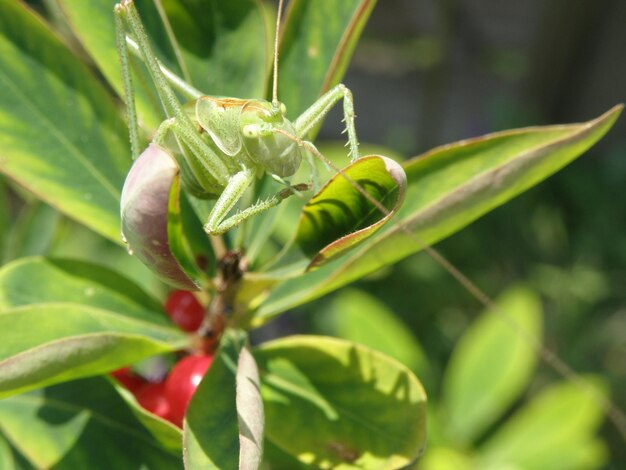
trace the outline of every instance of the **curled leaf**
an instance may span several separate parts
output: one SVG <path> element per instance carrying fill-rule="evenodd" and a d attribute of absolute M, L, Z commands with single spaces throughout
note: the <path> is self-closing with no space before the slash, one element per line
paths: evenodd
<path fill-rule="evenodd" d="M 236 377 L 236 403 L 239 428 L 239 462 L 240 468 L 251 469 L 256 469 L 260 468 L 263 451 L 264 425 L 264 415 L 263 404 L 260 389 L 260 383 L 258 367 L 248 347 L 244 346 L 240 351 Z"/>
<path fill-rule="evenodd" d="M 407 182 L 405 172 L 398 163 L 386 157 L 375 155 L 370 155 L 359 159 L 334 176 L 303 208 L 297 233 L 297 242 L 304 253 L 312 258 L 307 270 L 314 269 L 353 248 L 371 236 L 390 220 L 403 202 Z"/>
<path fill-rule="evenodd" d="M 121 200 L 122 235 L 128 246 L 129 253 L 136 255 L 140 260 L 165 282 L 173 286 L 188 290 L 198 290 L 200 283 L 200 272 L 184 255 L 186 248 L 180 217 L 180 181 L 178 165 L 172 156 L 164 149 L 151 143 L 146 150 L 138 157 L 127 176 L 122 193 Z"/>

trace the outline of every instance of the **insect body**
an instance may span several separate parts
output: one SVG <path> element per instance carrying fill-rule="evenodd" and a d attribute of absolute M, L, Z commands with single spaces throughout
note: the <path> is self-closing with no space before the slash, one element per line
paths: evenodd
<path fill-rule="evenodd" d="M 138 154 L 138 127 L 134 109 L 133 93 L 128 60 L 128 48 L 126 38 L 126 25 L 134 37 L 169 117 L 157 130 L 153 143 L 165 150 L 167 137 L 173 134 L 180 148 L 176 158 L 185 187 L 196 196 L 217 200 L 204 226 L 206 232 L 211 235 L 221 234 L 245 220 L 278 204 L 282 200 L 306 186 L 291 186 L 286 179 L 297 171 L 303 158 L 299 144 L 313 127 L 320 121 L 339 100 L 343 99 L 351 159 L 358 159 L 358 143 L 355 130 L 352 94 L 344 85 L 337 85 L 321 97 L 292 123 L 287 119 L 285 106 L 276 98 L 276 77 L 274 85 L 274 97 L 271 102 L 257 99 L 217 98 L 203 95 L 186 107 L 182 106 L 171 88 L 151 48 L 137 11 L 132 0 L 125 0 L 115 7 L 118 45 L 128 106 L 131 141 L 134 157 Z M 268 199 L 260 201 L 229 216 L 231 211 L 254 180 L 266 173 L 287 186 L 291 191 L 281 191 Z"/>

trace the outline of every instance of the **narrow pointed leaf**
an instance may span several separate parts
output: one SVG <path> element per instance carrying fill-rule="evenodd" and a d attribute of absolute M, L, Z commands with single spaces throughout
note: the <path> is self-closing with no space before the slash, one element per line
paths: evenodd
<path fill-rule="evenodd" d="M 260 323 L 285 310 L 312 300 L 383 267 L 421 250 L 425 245 L 435 243 L 459 230 L 479 217 L 546 178 L 579 156 L 601 138 L 612 126 L 623 108 L 620 104 L 594 120 L 579 124 L 536 127 L 506 131 L 439 147 L 404 164 L 409 184 L 404 204 L 395 218 L 396 223 L 387 227 L 348 256 L 334 261 L 316 271 L 280 283 L 265 300 L 257 312 L 256 322 Z M 267 284 L 280 282 L 280 276 L 272 278 L 271 273 L 258 281 Z"/>
<path fill-rule="evenodd" d="M 367 252 L 355 254 L 342 268 L 342 277 L 361 275 L 421 250 L 424 243 L 434 243 L 454 233 L 484 214 L 540 182 L 578 157 L 601 138 L 613 125 L 623 109 L 623 105 L 618 105 L 597 118 L 584 123 L 538 127 L 506 131 L 439 147 L 404 164 L 409 184 L 406 201 L 397 218 L 414 234 L 410 236 L 402 225 L 397 224 L 369 246 Z"/>
<path fill-rule="evenodd" d="M 368 156 L 359 159 L 342 170 L 342 174 L 335 175 L 304 207 L 298 227 L 296 240 L 303 251 L 312 258 L 308 269 L 316 268 L 352 249 L 369 238 L 391 219 L 402 203 L 406 187 L 406 176 L 401 166 L 392 160 L 381 156 Z M 365 190 L 371 199 L 366 198 L 355 186 L 356 185 Z"/>
<path fill-rule="evenodd" d="M 65 15 L 72 30 L 110 84 L 111 84 L 119 96 L 123 96 L 123 90 L 120 66 L 116 44 L 115 26 L 113 16 L 113 10 L 114 2 L 106 0 L 91 0 L 87 2 L 79 0 L 58 0 L 61 10 Z M 144 81 L 135 76 L 133 80 L 137 110 L 140 123 L 151 129 L 155 129 L 164 117 L 154 91 L 146 87 Z"/>
<path fill-rule="evenodd" d="M 237 331 L 228 331 L 222 338 L 220 347 L 214 358 L 210 368 L 196 391 L 190 403 L 184 423 L 184 459 L 186 469 L 217 469 L 238 468 L 240 451 L 240 435 L 238 411 L 238 405 L 236 401 L 237 373 L 239 357 L 246 340 L 245 332 Z"/>
<path fill-rule="evenodd" d="M 138 1 L 137 5 L 146 29 L 152 40 L 154 51 L 162 62 L 173 71 L 206 94 L 239 97 L 261 98 L 266 85 L 266 66 L 271 50 L 268 41 L 265 23 L 259 2 L 252 0 L 232 0 L 228 2 L 161 0 L 175 39 L 174 46 L 153 1 Z M 112 13 L 113 3 L 106 0 L 97 0 L 86 3 L 79 0 L 59 0 L 75 33 L 118 93 L 122 91 L 121 77 L 115 44 L 115 32 Z M 141 81 L 134 81 L 140 91 L 140 109 L 145 111 L 142 115 L 146 124 L 153 127 L 158 123 L 153 120 L 150 112 L 155 113 L 154 105 L 149 102 L 151 91 L 141 88 Z M 182 60 L 182 66 L 178 59 L 176 49 Z"/>
<path fill-rule="evenodd" d="M 122 232 L 130 253 L 136 256 L 149 268 L 166 283 L 179 288 L 189 290 L 197 290 L 205 279 L 192 256 L 185 238 L 180 211 L 180 184 L 179 169 L 173 157 L 164 149 L 154 144 L 150 144 L 134 163 L 125 181 L 121 201 Z"/>
<path fill-rule="evenodd" d="M 176 329 L 136 319 L 121 313 L 74 304 L 62 303 L 28 305 L 4 310 L 0 314 L 0 331 L 11 332 L 3 338 L 3 347 L 0 351 L 0 397 L 77 378 L 98 375 L 156 354 L 185 347 L 189 340 L 184 333 Z"/>
<path fill-rule="evenodd" d="M 359 36 L 376 2 L 375 0 L 343 0 L 339 2 L 332 0 L 294 0 L 290 2 L 285 21 L 285 26 L 280 45 L 279 84 L 278 95 L 280 100 L 286 104 L 290 116 L 294 119 L 310 106 L 322 94 L 340 81 L 344 74 Z"/>
<path fill-rule="evenodd" d="M 180 457 L 164 448 L 139 422 L 111 384 L 105 378 L 92 378 L 54 386 L 26 394 L 12 397 L 0 401 L 0 429 L 35 468 L 53 468 L 61 470 L 72 470 L 81 468 L 98 469 L 125 468 L 175 469 L 182 468 Z"/>
<path fill-rule="evenodd" d="M 425 394 L 419 381 L 406 367 L 374 350 L 346 341 L 324 337 L 295 336 L 266 343 L 254 351 L 261 372 L 262 392 L 265 404 L 267 439 L 280 449 L 304 463 L 324 468 L 361 468 L 394 469 L 403 467 L 414 461 L 424 448 L 426 435 L 425 420 L 426 411 Z"/>
<path fill-rule="evenodd" d="M 36 257 L 21 259 L 3 266 L 0 270 L 0 310 L 26 305 L 68 302 L 121 312 L 130 317 L 162 325 L 171 325 L 171 322 L 164 312 L 158 301 L 148 295 L 130 280 L 102 266 L 82 261 L 62 259 L 48 259 Z M 37 286 L 36 290 L 31 286 Z"/>
<path fill-rule="evenodd" d="M 23 207 L 17 219 L 10 224 L 7 221 L 6 226 L 10 227 L 4 255 L 4 262 L 21 257 L 39 255 L 45 255 L 49 250 L 57 232 L 61 218 L 59 213 L 49 206 L 38 201 L 34 201 Z"/>
<path fill-rule="evenodd" d="M 487 311 L 475 321 L 462 337 L 454 351 L 444 377 L 443 387 L 444 405 L 446 412 L 445 433 L 455 442 L 469 444 L 476 439 L 505 412 L 527 387 L 537 359 L 535 350 L 527 337 L 541 341 L 542 315 L 540 301 L 532 291 L 519 287 L 508 291 L 497 301 L 498 310 Z M 506 315 L 507 321 L 502 321 L 501 315 Z"/>
<path fill-rule="evenodd" d="M 0 2 L 0 171 L 12 178 L 49 204 L 101 234 L 119 243 L 119 205 L 120 191 L 125 174 L 130 163 L 126 130 L 111 97 L 87 67 L 79 61 L 42 21 L 20 2 Z"/>

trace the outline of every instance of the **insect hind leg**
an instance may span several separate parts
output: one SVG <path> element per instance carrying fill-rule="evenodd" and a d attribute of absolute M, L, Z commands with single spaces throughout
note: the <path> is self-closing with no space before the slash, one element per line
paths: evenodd
<path fill-rule="evenodd" d="M 321 121 L 338 101 L 343 98 L 343 112 L 348 138 L 349 153 L 351 161 L 355 161 L 359 157 L 358 144 L 358 140 L 356 135 L 354 105 L 351 91 L 344 84 L 339 84 L 323 95 L 297 118 L 293 123 L 298 137 L 302 138 Z"/>
<path fill-rule="evenodd" d="M 143 60 L 147 67 L 160 99 L 168 116 L 175 119 L 176 137 L 184 139 L 186 143 L 200 159 L 202 164 L 211 175 L 222 185 L 226 185 L 230 178 L 230 173 L 226 165 L 220 158 L 200 137 L 169 84 L 150 45 L 149 40 L 135 6 L 133 0 L 123 0 L 114 7 L 117 31 L 118 47 L 122 64 L 126 63 L 126 69 L 128 69 L 128 48 L 126 41 L 125 24 L 136 39 Z M 132 87 L 129 70 L 127 70 L 124 87 L 127 95 L 132 95 Z M 132 135 L 136 131 L 131 130 L 131 142 L 139 137 Z"/>
<path fill-rule="evenodd" d="M 121 4 L 117 4 L 114 9 L 114 14 L 116 34 L 116 45 L 120 62 L 123 86 L 124 99 L 126 106 L 132 159 L 135 160 L 139 155 L 139 126 L 138 121 L 129 60 L 128 46 L 126 42 L 126 34 L 124 26 L 123 12 L 123 8 Z"/>

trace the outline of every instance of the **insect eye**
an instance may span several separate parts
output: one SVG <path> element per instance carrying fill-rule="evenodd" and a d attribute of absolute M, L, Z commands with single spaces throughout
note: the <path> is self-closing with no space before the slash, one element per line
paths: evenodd
<path fill-rule="evenodd" d="M 243 126 L 242 132 L 244 137 L 249 138 L 253 138 L 258 136 L 259 134 L 259 126 L 255 124 L 250 124 Z"/>
<path fill-rule="evenodd" d="M 268 124 L 248 124 L 242 127 L 242 133 L 245 138 L 255 138 L 267 136 L 272 134 L 272 126 Z"/>

